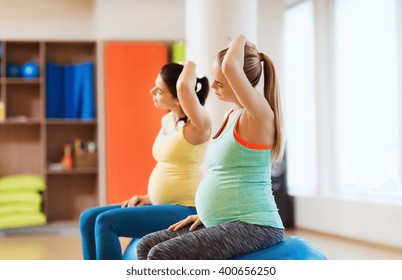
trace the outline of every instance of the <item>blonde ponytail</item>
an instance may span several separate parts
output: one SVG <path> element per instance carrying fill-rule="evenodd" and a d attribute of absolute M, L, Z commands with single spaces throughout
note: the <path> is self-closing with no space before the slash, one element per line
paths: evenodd
<path fill-rule="evenodd" d="M 284 149 L 285 138 L 283 126 L 284 122 L 283 118 L 283 114 L 281 101 L 277 78 L 275 68 L 270 58 L 262 53 L 259 53 L 260 60 L 263 62 L 264 82 L 264 95 L 274 113 L 274 118 L 275 131 L 274 142 L 272 150 L 272 157 L 274 162 L 280 161 L 283 155 Z"/>

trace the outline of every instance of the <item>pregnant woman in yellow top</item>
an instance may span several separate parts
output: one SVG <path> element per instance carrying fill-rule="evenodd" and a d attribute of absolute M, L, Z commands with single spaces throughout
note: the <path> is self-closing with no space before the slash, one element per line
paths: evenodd
<path fill-rule="evenodd" d="M 200 79 L 196 78 L 195 63 L 187 62 L 183 65 L 172 63 L 163 66 L 155 81 L 155 86 L 150 91 L 156 108 L 170 110 L 162 119 L 161 129 L 155 140 L 152 151 L 153 155 L 157 163 L 149 179 L 148 194 L 144 196 L 136 195 L 118 205 L 112 205 L 93 208 L 87 210 L 82 213 L 80 219 L 80 227 L 84 259 L 122 259 L 122 252 L 119 237 L 139 238 L 151 232 L 163 229 L 177 220 L 196 213 L 194 200 L 197 188 L 202 178 L 202 163 L 211 131 L 211 120 L 203 106 L 208 95 L 209 89 L 209 84 L 206 77 Z"/>

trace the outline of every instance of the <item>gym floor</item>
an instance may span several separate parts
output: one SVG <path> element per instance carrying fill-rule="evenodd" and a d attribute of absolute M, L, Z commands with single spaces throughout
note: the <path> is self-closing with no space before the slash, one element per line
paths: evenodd
<path fill-rule="evenodd" d="M 40 234 L 30 233 L 29 235 L 19 234 L 6 234 L 0 235 L 0 260 L 78 260 L 82 259 L 80 239 L 79 233 L 75 230 L 68 230 L 61 233 L 50 232 L 46 234 Z M 287 229 L 285 235 L 296 235 L 309 241 L 322 250 L 325 255 L 331 260 L 402 260 L 402 249 L 383 246 L 326 234 L 311 231 L 302 229 Z M 121 240 L 123 248 L 128 244 L 129 239 L 123 238 Z"/>

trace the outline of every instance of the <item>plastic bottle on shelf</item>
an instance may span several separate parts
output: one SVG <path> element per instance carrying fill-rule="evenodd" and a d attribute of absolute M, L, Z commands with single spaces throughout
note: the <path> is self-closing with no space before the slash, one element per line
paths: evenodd
<path fill-rule="evenodd" d="M 5 105 L 3 101 L 0 101 L 0 122 L 4 122 L 6 117 L 5 109 Z"/>
<path fill-rule="evenodd" d="M 64 154 L 61 162 L 64 169 L 72 169 L 73 165 L 73 160 L 71 150 L 72 150 L 70 145 L 68 144 L 67 143 L 64 147 Z"/>

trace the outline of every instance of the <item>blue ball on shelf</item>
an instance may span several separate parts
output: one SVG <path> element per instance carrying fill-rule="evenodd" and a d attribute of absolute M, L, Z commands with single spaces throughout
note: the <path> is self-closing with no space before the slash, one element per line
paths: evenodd
<path fill-rule="evenodd" d="M 38 78 L 40 74 L 40 72 L 39 67 L 37 63 L 30 61 L 32 62 L 28 62 L 23 65 L 21 70 L 23 79 L 24 78 L 30 79 L 34 78 Z"/>
<path fill-rule="evenodd" d="M 21 66 L 16 63 L 8 63 L 6 69 L 6 73 L 7 77 L 14 78 L 21 77 Z"/>

